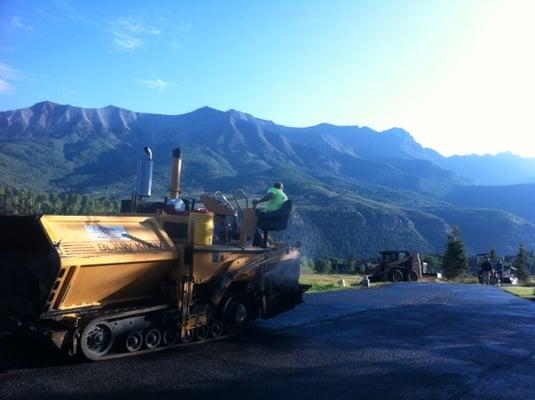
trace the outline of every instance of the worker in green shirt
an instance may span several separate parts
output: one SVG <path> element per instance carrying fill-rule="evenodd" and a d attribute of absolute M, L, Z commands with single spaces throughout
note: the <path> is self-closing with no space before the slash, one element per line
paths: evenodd
<path fill-rule="evenodd" d="M 280 209 L 284 202 L 288 200 L 287 196 L 284 192 L 284 186 L 282 182 L 278 182 L 273 185 L 273 187 L 269 188 L 265 196 L 260 199 L 253 199 L 252 203 L 254 207 L 261 203 L 266 203 L 265 207 L 264 212 L 271 212 L 276 211 Z"/>

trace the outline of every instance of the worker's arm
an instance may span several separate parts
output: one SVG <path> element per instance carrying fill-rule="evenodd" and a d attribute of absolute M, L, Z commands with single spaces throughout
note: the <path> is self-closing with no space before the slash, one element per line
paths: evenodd
<path fill-rule="evenodd" d="M 255 206 L 258 204 L 266 202 L 270 200 L 274 197 L 274 194 L 272 193 L 267 193 L 265 196 L 260 199 L 253 199 L 252 202 L 253 206 Z"/>

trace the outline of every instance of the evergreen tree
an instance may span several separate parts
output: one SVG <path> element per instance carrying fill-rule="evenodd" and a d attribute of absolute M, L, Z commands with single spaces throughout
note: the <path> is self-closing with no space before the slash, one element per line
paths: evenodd
<path fill-rule="evenodd" d="M 351 255 L 347 261 L 348 267 L 347 273 L 350 274 L 356 274 L 357 272 L 357 262 L 356 258 L 352 253 Z"/>
<path fill-rule="evenodd" d="M 46 211 L 53 214 L 57 214 L 61 213 L 61 210 L 63 206 L 62 202 L 60 198 L 56 193 L 52 193 L 49 197 L 50 205 L 50 211 Z"/>
<path fill-rule="evenodd" d="M 344 261 L 340 258 L 336 257 L 332 257 L 330 260 L 331 264 L 331 271 L 330 273 L 338 274 L 343 273 L 345 273 L 344 269 L 345 265 Z"/>
<path fill-rule="evenodd" d="M 313 273 L 314 271 L 314 262 L 311 258 L 304 256 L 303 255 L 300 259 L 300 268 L 301 272 L 309 273 Z"/>
<path fill-rule="evenodd" d="M 49 193 L 34 193 L 28 190 L 5 187 L 0 187 L 0 215 L 20 215 L 43 214 L 59 214 L 76 215 L 83 214 L 87 215 L 98 214 L 109 214 L 118 213 L 120 209 L 118 201 L 107 199 L 109 198 L 96 198 L 91 196 L 74 193 L 65 194 Z"/>
<path fill-rule="evenodd" d="M 524 244 L 520 244 L 519 251 L 514 261 L 513 265 L 516 269 L 516 275 L 521 283 L 525 283 L 529 280 L 528 263 L 528 255 L 523 245 Z"/>
<path fill-rule="evenodd" d="M 468 269 L 468 261 L 465 253 L 464 244 L 460 237 L 460 231 L 458 227 L 454 227 L 448 236 L 447 246 L 442 261 L 443 270 L 446 278 L 451 279 L 459 276 L 465 273 Z"/>
<path fill-rule="evenodd" d="M 64 199 L 64 206 L 63 210 L 65 214 L 70 215 L 75 215 L 79 214 L 82 201 L 82 197 L 79 194 L 75 193 L 69 193 Z"/>
<path fill-rule="evenodd" d="M 320 259 L 315 262 L 314 268 L 316 273 L 324 274 L 328 274 L 332 273 L 332 267 L 331 260 L 327 259 Z"/>

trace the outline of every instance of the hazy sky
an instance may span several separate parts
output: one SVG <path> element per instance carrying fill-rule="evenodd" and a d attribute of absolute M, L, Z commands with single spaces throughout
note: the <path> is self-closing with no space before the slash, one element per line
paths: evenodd
<path fill-rule="evenodd" d="M 233 108 L 289 126 L 308 126 L 322 122 L 366 126 L 381 130 L 396 126 L 406 129 L 421 143 L 444 154 L 493 153 L 509 150 L 524 156 L 535 155 L 535 0 L 355 1 L 161 1 L 44 1 L 0 0 L 0 110 L 26 107 L 44 99 L 86 107 L 101 107 L 110 104 L 137 111 L 178 115 L 206 105 L 223 110 Z"/>

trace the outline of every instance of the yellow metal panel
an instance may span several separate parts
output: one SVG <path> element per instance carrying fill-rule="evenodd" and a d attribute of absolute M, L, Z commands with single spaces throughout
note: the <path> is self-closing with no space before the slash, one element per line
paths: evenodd
<path fill-rule="evenodd" d="M 65 278 L 49 300 L 52 309 L 61 310 L 90 306 L 102 306 L 145 298 L 160 297 L 160 283 L 174 268 L 178 268 L 178 251 L 155 218 L 144 216 L 43 216 L 40 220 L 43 228 L 50 241 L 57 249 L 61 262 L 61 268 L 67 271 Z"/>
<path fill-rule="evenodd" d="M 190 219 L 194 225 L 194 245 L 207 246 L 212 245 L 213 236 L 214 232 L 214 214 L 211 212 L 207 213 L 201 212 L 190 212 Z"/>
<path fill-rule="evenodd" d="M 176 250 L 172 242 L 162 229 L 156 219 L 151 217 L 129 216 L 46 216 L 41 217 L 42 225 L 51 243 L 57 246 L 63 264 L 76 265 L 91 265 L 121 263 L 141 261 L 178 259 Z"/>
<path fill-rule="evenodd" d="M 220 276 L 221 273 L 226 272 L 231 272 L 242 267 L 255 259 L 259 255 L 249 253 L 245 253 L 241 252 L 195 252 L 193 274 L 195 283 L 203 283 L 207 282 L 215 276 Z"/>
<path fill-rule="evenodd" d="M 173 262 L 153 261 L 155 262 L 146 262 L 91 266 L 80 266 L 70 281 L 69 288 L 58 306 L 62 310 L 97 305 L 103 306 L 117 303 L 158 296 L 160 288 L 160 283 L 169 273 L 173 267 Z"/>

